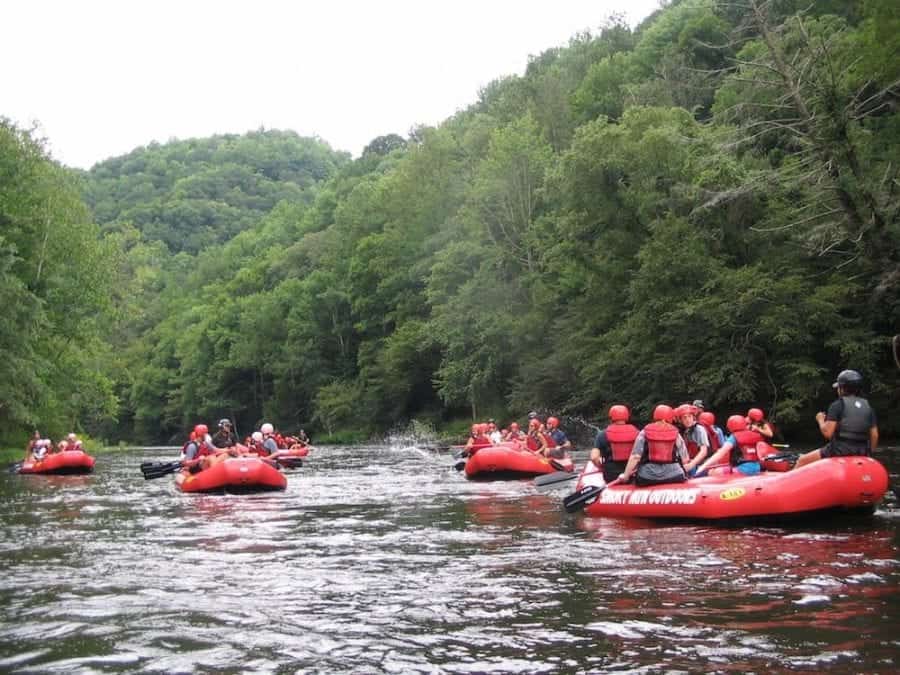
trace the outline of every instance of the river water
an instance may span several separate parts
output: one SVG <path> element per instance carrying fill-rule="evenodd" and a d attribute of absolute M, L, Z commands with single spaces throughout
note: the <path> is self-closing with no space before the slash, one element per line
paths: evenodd
<path fill-rule="evenodd" d="M 303 468 L 290 472 L 285 493 L 212 496 L 179 494 L 169 477 L 144 481 L 137 467 L 142 460 L 173 458 L 158 450 L 99 455 L 94 475 L 63 477 L 0 475 L 0 673 L 356 672 L 768 672 L 896 672 L 900 666 L 900 562 L 900 513 L 890 502 L 869 519 L 787 527 L 684 525 L 593 519 L 562 513 L 559 502 L 570 486 L 540 494 L 530 482 L 471 483 L 451 468 L 450 454 L 398 445 L 318 448 Z M 899 449 L 884 453 L 895 483 Z"/>

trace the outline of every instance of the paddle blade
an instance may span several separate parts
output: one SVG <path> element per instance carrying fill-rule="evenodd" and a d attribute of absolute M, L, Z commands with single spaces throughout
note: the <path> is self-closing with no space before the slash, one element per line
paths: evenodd
<path fill-rule="evenodd" d="M 457 471 L 463 471 L 466 465 L 466 461 L 465 459 L 461 459 L 454 463 L 453 468 Z"/>
<path fill-rule="evenodd" d="M 594 502 L 604 490 L 606 486 L 600 487 L 599 486 L 587 485 L 563 499 L 563 506 L 568 513 L 574 513 L 584 508 Z"/>
<path fill-rule="evenodd" d="M 143 463 L 141 466 L 141 471 L 145 480 L 156 479 L 174 473 L 182 468 L 182 461 L 177 461 L 168 463 Z"/>
<path fill-rule="evenodd" d="M 799 457 L 799 453 L 782 453 L 780 454 L 770 455 L 763 458 L 763 461 L 783 461 L 796 462 Z"/>
<path fill-rule="evenodd" d="M 538 487 L 547 486 L 575 479 L 579 475 L 575 473 L 567 471 L 556 471 L 556 472 L 535 477 L 533 482 Z"/>

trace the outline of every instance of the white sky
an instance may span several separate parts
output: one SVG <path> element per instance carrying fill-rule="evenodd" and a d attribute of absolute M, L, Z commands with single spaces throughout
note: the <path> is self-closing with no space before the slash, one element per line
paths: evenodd
<path fill-rule="evenodd" d="M 82 169 L 150 142 L 248 131 L 262 127 L 294 130 L 305 136 L 317 135 L 336 149 L 358 154 L 375 137 L 393 132 L 404 136 L 417 124 L 435 125 L 476 101 L 479 89 L 500 76 L 523 73 L 529 56 L 567 43 L 570 37 L 587 29 L 595 33 L 612 13 L 622 13 L 632 27 L 659 6 L 661 0 L 456 0 L 438 3 L 428 0 L 209 1 L 205 0 L 5 0 L 2 4 L 3 27 L 0 42 L 0 114 L 27 128 L 36 122 L 54 158 Z"/>

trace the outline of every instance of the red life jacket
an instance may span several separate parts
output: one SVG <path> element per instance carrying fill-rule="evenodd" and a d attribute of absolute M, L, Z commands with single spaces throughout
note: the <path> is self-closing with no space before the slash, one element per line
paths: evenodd
<path fill-rule="evenodd" d="M 609 459 L 613 461 L 622 462 L 627 461 L 630 456 L 633 447 L 634 441 L 638 435 L 639 431 L 636 427 L 630 424 L 611 424 L 606 429 L 606 436 L 610 451 L 610 455 Z"/>
<path fill-rule="evenodd" d="M 538 452 L 541 448 L 541 444 L 537 440 L 536 434 L 540 432 L 533 433 L 528 433 L 526 440 L 526 445 L 529 450 L 533 452 Z"/>
<path fill-rule="evenodd" d="M 544 439 L 548 448 L 556 448 L 557 444 L 554 438 L 550 434 L 545 432 L 540 432 Z"/>
<path fill-rule="evenodd" d="M 716 451 L 721 445 L 717 434 L 711 425 L 700 424 L 706 430 L 709 442 L 709 452 L 712 453 Z"/>
<path fill-rule="evenodd" d="M 672 425 L 662 422 L 654 422 L 644 427 L 644 433 L 647 445 L 647 461 L 655 463 L 676 463 L 675 452 L 676 442 L 679 435 L 678 429 Z"/>
<path fill-rule="evenodd" d="M 268 451 L 264 447 L 261 442 L 256 442 L 251 439 L 251 440 L 248 446 L 250 452 L 262 457 L 268 456 Z"/>
<path fill-rule="evenodd" d="M 759 461 L 759 457 L 757 451 L 757 443 L 763 441 L 764 437 L 757 431 L 744 430 L 733 433 L 739 447 L 732 449 L 733 464 L 740 460 L 751 461 Z"/>
<path fill-rule="evenodd" d="M 489 438 L 482 436 L 476 436 L 473 443 L 470 447 L 469 452 L 471 453 L 482 448 L 486 447 L 490 447 L 492 444 Z"/>

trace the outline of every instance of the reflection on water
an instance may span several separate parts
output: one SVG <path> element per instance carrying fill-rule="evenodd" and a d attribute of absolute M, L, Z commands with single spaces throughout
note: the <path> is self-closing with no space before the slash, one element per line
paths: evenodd
<path fill-rule="evenodd" d="M 65 477 L 0 476 L 0 566 L 0 672 L 192 672 L 228 669 L 246 672 L 553 672 L 653 670 L 713 671 L 894 671 L 900 658 L 897 511 L 883 506 L 870 521 L 832 522 L 787 529 L 768 527 L 659 526 L 640 521 L 590 519 L 562 514 L 558 503 L 569 484 L 541 495 L 529 482 L 471 483 L 450 468 L 451 457 L 413 447 L 322 448 L 302 469 L 289 473 L 287 491 L 256 496 L 181 495 L 168 477 L 144 482 L 137 468 L 142 459 L 167 459 L 151 453 L 100 456 L 94 475 Z"/>

